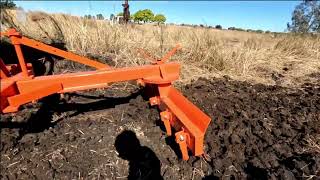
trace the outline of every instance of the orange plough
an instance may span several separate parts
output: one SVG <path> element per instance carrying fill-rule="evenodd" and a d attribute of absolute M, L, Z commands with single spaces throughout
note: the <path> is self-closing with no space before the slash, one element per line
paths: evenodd
<path fill-rule="evenodd" d="M 170 57 L 176 52 L 179 46 L 172 50 L 163 58 L 155 61 L 149 65 L 140 66 L 138 67 L 114 68 L 102 63 L 77 55 L 73 53 L 61 50 L 31 39 L 22 36 L 15 29 L 11 29 L 5 32 L 1 32 L 1 36 L 5 36 L 9 37 L 15 49 L 18 60 L 18 64 L 6 64 L 0 58 L 0 82 L 1 92 L 0 96 L 1 104 L 0 109 L 1 113 L 9 113 L 18 111 L 21 105 L 34 101 L 53 94 L 107 87 L 109 83 L 121 82 L 124 81 L 135 80 L 146 88 L 147 92 L 150 96 L 150 105 L 159 107 L 161 119 L 166 129 L 167 134 L 170 136 L 174 133 L 176 141 L 179 146 L 184 160 L 189 159 L 189 151 L 196 156 L 200 156 L 204 153 L 203 148 L 204 136 L 211 119 L 181 94 L 178 90 L 173 87 L 172 82 L 179 78 L 180 64 L 176 62 L 167 62 Z M 32 65 L 25 61 L 21 47 L 23 45 L 79 63 L 95 68 L 98 70 L 92 71 L 53 75 L 35 76 L 33 70 Z"/>

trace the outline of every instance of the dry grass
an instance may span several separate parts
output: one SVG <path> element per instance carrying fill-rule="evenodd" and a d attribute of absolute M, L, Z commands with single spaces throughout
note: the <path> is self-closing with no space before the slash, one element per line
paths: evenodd
<path fill-rule="evenodd" d="M 85 20 L 74 16 L 59 14 L 47 14 L 42 12 L 2 11 L 2 16 L 1 21 L 6 26 L 14 26 L 25 35 L 49 43 L 59 41 L 64 42 L 67 49 L 78 54 L 85 55 L 92 55 L 96 57 L 111 57 L 116 67 L 141 65 L 150 62 L 137 53 L 141 47 L 157 57 L 161 57 L 179 42 L 183 48 L 172 59 L 179 61 L 183 64 L 181 80 L 182 83 L 187 83 L 194 79 L 201 77 L 205 77 L 209 78 L 227 75 L 236 80 L 246 80 L 256 83 L 275 84 L 278 80 L 275 81 L 274 76 L 281 74 L 281 85 L 285 86 L 290 85 L 297 85 L 305 80 L 308 74 L 320 72 L 320 37 L 268 34 L 261 34 L 245 32 L 174 26 L 136 25 L 110 25 L 107 21 L 95 20 Z"/>
<path fill-rule="evenodd" d="M 320 136 L 315 137 L 311 136 L 307 138 L 306 137 L 307 147 L 309 147 L 308 151 L 318 153 L 320 153 Z"/>

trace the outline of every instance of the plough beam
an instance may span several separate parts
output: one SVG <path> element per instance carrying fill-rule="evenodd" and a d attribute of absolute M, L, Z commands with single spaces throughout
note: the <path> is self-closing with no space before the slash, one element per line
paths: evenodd
<path fill-rule="evenodd" d="M 158 107 L 161 112 L 160 117 L 165 126 L 166 130 L 168 136 L 175 135 L 176 142 L 178 143 L 184 160 L 189 158 L 188 148 L 194 156 L 199 156 L 203 154 L 203 143 L 206 130 L 210 122 L 210 118 L 187 99 L 176 89 L 172 86 L 172 82 L 179 78 L 180 64 L 176 62 L 167 63 L 168 59 L 179 49 L 179 45 L 169 52 L 164 58 L 157 60 L 150 65 L 146 65 L 138 67 L 112 68 L 107 65 L 75 54 L 70 52 L 64 51 L 22 36 L 12 28 L 8 31 L 0 34 L 2 36 L 8 36 L 15 48 L 19 64 L 5 64 L 0 58 L 0 84 L 1 92 L 0 96 L 1 104 L 0 108 L 1 113 L 17 112 L 21 105 L 31 102 L 56 93 L 62 93 L 99 88 L 107 87 L 109 83 L 121 82 L 122 81 L 136 80 L 139 84 L 144 85 L 150 95 L 150 104 Z M 32 65 L 26 62 L 21 49 L 21 45 L 28 46 L 50 54 L 58 56 L 98 69 L 94 71 L 72 73 L 56 75 L 38 76 L 34 76 Z"/>

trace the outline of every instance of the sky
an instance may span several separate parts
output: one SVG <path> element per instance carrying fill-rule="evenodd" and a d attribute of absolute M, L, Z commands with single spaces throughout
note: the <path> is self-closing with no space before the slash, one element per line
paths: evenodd
<path fill-rule="evenodd" d="M 218 1 L 154 1 L 129 1 L 130 9 L 131 14 L 141 9 L 151 9 L 156 14 L 161 13 L 165 15 L 167 19 L 167 23 L 188 24 L 201 24 L 214 26 L 220 24 L 223 28 L 234 27 L 249 29 L 255 29 L 268 30 L 278 32 L 282 32 L 286 30 L 287 22 L 291 22 L 291 15 L 296 5 L 301 1 Z M 74 15 L 83 16 L 87 14 L 94 15 L 102 13 L 105 18 L 109 18 L 111 14 L 116 14 L 122 11 L 122 5 L 123 1 L 13 1 L 19 6 L 28 11 L 31 10 L 38 10 L 53 13 L 64 13 Z"/>

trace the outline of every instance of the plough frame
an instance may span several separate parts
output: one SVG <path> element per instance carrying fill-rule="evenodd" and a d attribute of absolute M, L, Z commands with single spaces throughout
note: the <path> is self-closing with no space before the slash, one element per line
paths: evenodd
<path fill-rule="evenodd" d="M 137 80 L 139 84 L 146 87 L 150 96 L 150 105 L 159 107 L 161 120 L 165 127 L 167 135 L 173 135 L 172 129 L 174 129 L 176 142 L 178 143 L 184 160 L 189 158 L 188 148 L 196 157 L 204 154 L 203 147 L 204 136 L 211 119 L 181 94 L 178 90 L 173 87 L 172 82 L 179 78 L 180 64 L 176 62 L 165 62 L 178 50 L 178 46 L 168 53 L 164 58 L 154 61 L 151 65 L 147 65 L 136 67 L 114 68 L 102 63 L 65 51 L 59 49 L 31 39 L 24 37 L 14 29 L 9 30 L 1 33 L 1 36 L 5 36 L 9 37 L 15 49 L 18 60 L 18 64 L 6 64 L 0 59 L 1 106 L 0 107 L 1 113 L 10 113 L 18 111 L 21 105 L 31 102 L 56 93 L 62 93 L 106 87 L 111 83 L 133 80 Z M 28 46 L 41 51 L 92 67 L 98 70 L 93 71 L 81 72 L 55 75 L 35 76 L 31 64 L 26 62 L 21 49 L 21 45 Z"/>

